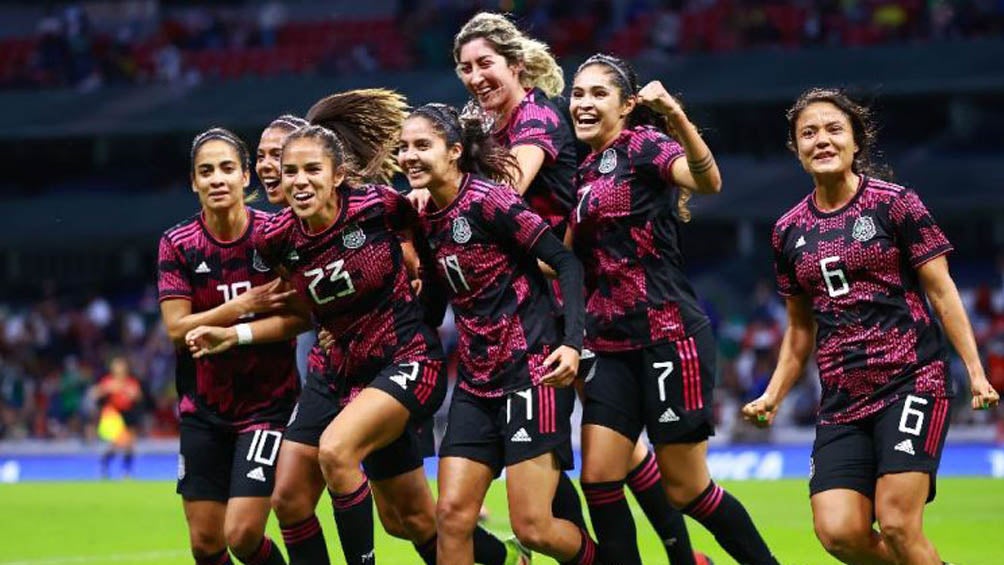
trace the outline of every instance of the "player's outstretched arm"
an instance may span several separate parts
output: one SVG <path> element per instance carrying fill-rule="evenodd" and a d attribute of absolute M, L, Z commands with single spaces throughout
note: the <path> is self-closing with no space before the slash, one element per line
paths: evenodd
<path fill-rule="evenodd" d="M 176 345 L 184 345 L 186 333 L 199 326 L 227 326 L 246 316 L 273 312 L 287 307 L 295 294 L 295 290 L 289 289 L 280 278 L 270 283 L 254 287 L 230 300 L 209 310 L 193 313 L 191 309 L 191 302 L 187 299 L 169 299 L 161 302 L 162 317 L 169 336 Z"/>
<path fill-rule="evenodd" d="M 950 275 L 946 257 L 941 255 L 919 266 L 917 270 L 920 281 L 932 307 L 941 322 L 952 345 L 965 364 L 969 377 L 972 395 L 972 409 L 986 409 L 999 405 L 999 396 L 987 379 L 979 355 L 973 330 L 955 284 Z"/>
<path fill-rule="evenodd" d="M 788 316 L 788 325 L 782 341 L 778 362 L 767 388 L 761 397 L 745 405 L 742 410 L 744 419 L 757 426 L 764 427 L 771 424 L 776 413 L 777 408 L 803 373 L 805 366 L 814 346 L 816 329 L 810 299 L 804 295 L 787 297 L 786 303 Z"/>

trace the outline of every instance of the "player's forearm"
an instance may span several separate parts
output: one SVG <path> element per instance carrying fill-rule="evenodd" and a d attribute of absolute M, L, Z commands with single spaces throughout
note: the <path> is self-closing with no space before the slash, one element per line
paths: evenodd
<path fill-rule="evenodd" d="M 970 380 L 984 376 L 984 371 L 972 327 L 956 287 L 950 277 L 946 277 L 948 281 L 943 281 L 935 288 L 928 289 L 927 294 L 933 309 L 940 320 L 950 342 L 965 364 Z"/>
<path fill-rule="evenodd" d="M 684 149 L 687 168 L 693 181 L 693 186 L 687 186 L 699 193 L 717 193 L 721 191 L 722 183 L 721 174 L 712 152 L 694 125 L 688 120 L 684 119 L 681 123 L 674 124 L 675 133 L 678 137 L 678 141 Z"/>
<path fill-rule="evenodd" d="M 812 350 L 814 337 L 811 330 L 789 326 L 782 341 L 778 362 L 767 388 L 766 392 L 775 399 L 775 402 L 780 403 L 787 395 L 796 382 L 801 378 Z"/>
<path fill-rule="evenodd" d="M 266 343 L 284 341 L 295 338 L 296 336 L 313 328 L 311 319 L 298 314 L 278 314 L 252 322 L 248 324 L 253 336 L 253 343 Z"/>
<path fill-rule="evenodd" d="M 173 319 L 165 319 L 165 325 L 169 338 L 177 345 L 184 345 L 186 336 L 188 332 L 200 326 L 217 326 L 222 327 L 231 325 L 238 321 L 241 316 L 245 315 L 239 304 L 234 301 L 228 301 L 212 309 L 206 311 L 187 314 Z"/>

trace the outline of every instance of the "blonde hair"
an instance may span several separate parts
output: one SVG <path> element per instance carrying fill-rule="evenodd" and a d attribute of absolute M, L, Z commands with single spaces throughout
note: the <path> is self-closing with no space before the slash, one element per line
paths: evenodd
<path fill-rule="evenodd" d="M 344 166 L 352 183 L 387 182 L 399 169 L 394 154 L 401 126 L 406 116 L 407 100 L 402 94 L 386 89 L 358 89 L 330 95 L 318 101 L 311 107 L 306 116 L 310 125 L 301 128 L 291 134 L 285 142 L 302 137 L 315 137 L 323 140 L 335 166 Z"/>
<path fill-rule="evenodd" d="M 482 12 L 472 17 L 454 37 L 454 61 L 459 62 L 461 48 L 472 40 L 481 38 L 487 41 L 498 54 L 504 57 L 509 65 L 523 64 L 523 68 L 519 76 L 520 83 L 526 88 L 538 87 L 549 97 L 554 97 L 563 91 L 565 84 L 563 71 L 545 43 L 531 38 L 518 29 L 514 23 L 501 14 Z"/>

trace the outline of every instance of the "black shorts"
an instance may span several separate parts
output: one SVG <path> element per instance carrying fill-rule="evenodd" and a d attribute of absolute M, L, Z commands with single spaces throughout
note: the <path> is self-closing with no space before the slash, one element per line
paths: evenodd
<path fill-rule="evenodd" d="M 210 500 L 224 502 L 235 497 L 271 497 L 275 479 L 275 467 L 282 438 L 282 431 L 273 426 L 238 433 L 211 425 L 196 418 L 183 417 L 180 424 L 180 448 L 176 492 L 188 500 Z"/>
<path fill-rule="evenodd" d="M 687 339 L 624 352 L 604 353 L 597 352 L 595 370 L 585 383 L 585 399 L 582 423 L 602 426 L 613 430 L 636 442 L 642 430 L 646 429 L 650 440 L 655 444 L 694 443 L 703 441 L 714 434 L 712 407 L 712 397 L 715 375 L 716 345 L 710 326 L 706 326 Z"/>
<path fill-rule="evenodd" d="M 370 454 L 362 463 L 370 480 L 382 480 L 398 476 L 422 466 L 424 457 L 434 455 L 434 449 L 429 449 L 427 436 L 431 436 L 432 416 L 442 403 L 446 387 L 445 364 L 439 360 L 430 360 L 423 363 L 406 363 L 402 365 L 392 365 L 382 371 L 367 385 L 388 393 L 411 411 L 412 417 L 401 436 L 390 444 Z M 311 372 L 308 377 L 286 431 L 285 440 L 317 447 L 324 431 L 340 412 L 365 386 L 342 393 L 331 388 L 327 376 Z"/>
<path fill-rule="evenodd" d="M 930 474 L 930 485 L 927 501 L 932 501 L 936 494 L 936 476 L 950 419 L 951 401 L 946 398 L 934 398 L 924 395 L 908 395 L 866 419 L 846 424 L 834 424 L 818 425 L 810 463 L 810 494 L 841 488 L 853 490 L 873 499 L 878 478 L 887 474 L 906 472 L 921 472 Z"/>
<path fill-rule="evenodd" d="M 498 476 L 503 468 L 551 452 L 555 453 L 559 466 L 565 470 L 573 468 L 570 419 L 575 399 L 574 387 L 557 388 L 540 385 L 496 398 L 478 397 L 455 385 L 449 412 L 447 429 L 440 448 L 440 457 L 458 457 L 485 463 Z"/>

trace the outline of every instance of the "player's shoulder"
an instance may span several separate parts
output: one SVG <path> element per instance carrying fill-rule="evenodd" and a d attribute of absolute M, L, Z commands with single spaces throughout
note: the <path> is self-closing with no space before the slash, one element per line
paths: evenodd
<path fill-rule="evenodd" d="M 535 87 L 526 94 L 523 100 L 517 108 L 516 119 L 516 123 L 529 122 L 543 122 L 554 126 L 558 126 L 562 123 L 560 110 L 556 103 L 551 99 L 541 90 Z"/>
<path fill-rule="evenodd" d="M 775 222 L 774 229 L 774 234 L 781 234 L 792 226 L 804 220 L 812 214 L 810 206 L 810 199 L 813 197 L 811 192 L 802 198 L 793 206 L 781 215 Z"/>
<path fill-rule="evenodd" d="M 913 191 L 905 186 L 887 181 L 871 177 L 866 177 L 862 189 L 872 199 L 889 202 L 897 200 L 910 195 Z"/>
<path fill-rule="evenodd" d="M 202 228 L 200 220 L 200 213 L 196 213 L 164 231 L 161 239 L 178 248 L 201 232 Z"/>

